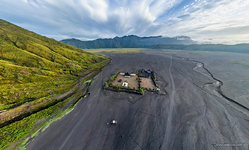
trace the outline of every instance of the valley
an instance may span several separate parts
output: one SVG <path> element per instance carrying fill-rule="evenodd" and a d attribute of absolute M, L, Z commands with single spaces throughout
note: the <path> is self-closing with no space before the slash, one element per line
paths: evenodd
<path fill-rule="evenodd" d="M 185 51 L 180 51 L 148 50 L 141 53 L 126 54 L 104 53 L 112 58 L 112 63 L 104 68 L 102 72 L 94 79 L 90 89 L 91 94 L 85 98 L 81 99 L 72 112 L 61 119 L 51 124 L 48 128 L 33 139 L 31 138 L 29 143 L 26 148 L 31 149 L 107 149 L 212 149 L 244 149 L 248 148 L 249 131 L 248 124 L 249 111 L 243 103 L 239 103 L 245 107 L 243 107 L 228 100 L 217 91 L 218 84 L 216 78 L 223 82 L 223 84 L 220 89 L 227 97 L 234 99 L 232 91 L 234 88 L 226 84 L 225 77 L 231 81 L 236 81 L 230 70 L 230 74 L 226 76 L 226 71 L 232 69 L 221 56 L 227 57 L 228 55 L 238 56 L 238 54 L 222 53 L 219 58 L 215 57 L 208 59 L 212 55 L 220 55 L 215 53 L 200 53 L 200 55 L 193 55 Z M 139 95 L 122 92 L 119 93 L 110 91 L 103 90 L 104 84 L 116 69 L 129 70 L 134 73 L 141 68 L 152 68 L 156 73 L 157 79 L 157 83 L 166 94 L 160 95 L 146 91 L 144 95 Z M 107 125 L 107 123 L 113 119 L 118 121 L 118 125 Z M 215 67 L 222 68 L 223 72 L 216 72 Z M 240 76 L 246 75 L 243 70 L 235 70 L 241 71 Z M 236 90 L 244 91 L 245 87 Z M 197 65 L 202 62 L 204 65 Z M 212 65 L 214 62 L 216 66 Z"/>

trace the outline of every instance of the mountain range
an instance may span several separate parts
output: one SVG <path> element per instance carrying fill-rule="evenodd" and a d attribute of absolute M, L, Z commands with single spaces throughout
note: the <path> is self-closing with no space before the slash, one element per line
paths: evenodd
<path fill-rule="evenodd" d="M 171 38 L 169 37 L 155 36 L 145 37 L 141 37 L 134 35 L 131 35 L 127 36 L 102 39 L 98 39 L 90 41 L 83 41 L 76 39 L 67 39 L 60 41 L 62 42 L 76 47 L 82 49 L 88 49 L 109 48 L 140 48 L 161 49 L 167 49 L 182 50 L 203 51 L 217 51 L 228 52 L 245 53 L 249 53 L 249 45 L 248 43 L 232 45 L 214 44 L 197 44 L 197 42 L 192 40 L 190 37 L 184 36 L 179 36 Z"/>
<path fill-rule="evenodd" d="M 61 42 L 77 47 L 78 48 L 85 49 L 108 48 L 148 48 L 152 46 L 152 45 L 163 44 L 163 45 L 166 44 L 166 45 L 171 44 L 175 44 L 180 45 L 178 44 L 185 45 L 193 44 L 198 43 L 194 41 L 189 37 L 185 36 L 169 37 L 155 36 L 145 37 L 141 37 L 134 35 L 127 35 L 129 36 L 118 37 L 112 38 L 98 39 L 90 41 L 83 41 L 76 39 L 69 39 L 61 40 Z"/>

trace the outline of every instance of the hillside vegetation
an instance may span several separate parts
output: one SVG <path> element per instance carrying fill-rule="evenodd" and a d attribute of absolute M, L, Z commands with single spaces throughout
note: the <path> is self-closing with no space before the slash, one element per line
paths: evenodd
<path fill-rule="evenodd" d="M 0 149 L 6 148 L 11 143 L 21 139 L 30 133 L 34 128 L 37 120 L 44 118 L 48 118 L 55 113 L 59 112 L 59 110 L 67 105 L 67 103 L 72 103 L 67 99 L 74 93 L 85 93 L 83 92 L 78 92 L 78 90 L 85 80 L 97 74 L 98 70 L 105 66 L 109 61 L 108 57 L 103 55 L 90 53 L 74 47 L 40 35 L 22 28 L 0 19 L 0 134 Z M 77 98 L 82 96 L 77 94 Z M 30 119 L 30 123 L 26 121 Z M 26 126 L 27 128 L 23 130 Z"/>
<path fill-rule="evenodd" d="M 5 105 L 20 103 L 53 94 L 62 93 L 76 83 L 76 79 L 80 76 L 84 76 L 87 71 L 98 69 L 98 63 L 102 63 L 107 59 L 102 56 L 95 55 L 57 41 L 31 32 L 7 22 L 3 20 L 0 20 L 0 95 L 0 101 L 1 107 L 7 107 Z"/>

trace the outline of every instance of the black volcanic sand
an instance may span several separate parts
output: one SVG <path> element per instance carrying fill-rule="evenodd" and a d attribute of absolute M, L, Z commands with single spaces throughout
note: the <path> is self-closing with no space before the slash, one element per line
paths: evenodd
<path fill-rule="evenodd" d="M 197 63 L 178 58 L 173 57 L 169 55 L 158 55 L 151 53 L 146 54 L 109 54 L 113 59 L 111 64 L 104 69 L 94 80 L 90 90 L 90 95 L 79 102 L 73 111 L 61 119 L 53 123 L 43 132 L 38 135 L 26 148 L 29 150 L 66 150 L 70 149 L 77 150 L 135 150 L 146 149 L 158 150 L 156 149 L 166 150 L 187 149 L 185 150 L 220 149 L 228 150 L 231 149 L 248 149 L 249 139 L 249 111 L 229 101 L 222 97 L 213 90 L 211 85 L 209 88 L 203 88 L 206 83 L 213 83 L 217 81 L 194 70 Z M 158 84 L 166 95 L 158 95 L 147 91 L 143 96 L 134 94 L 105 91 L 103 89 L 104 84 L 115 71 L 117 69 L 122 72 L 126 71 L 133 72 L 143 68 L 155 70 Z M 112 119 L 117 119 L 118 125 L 107 125 Z"/>

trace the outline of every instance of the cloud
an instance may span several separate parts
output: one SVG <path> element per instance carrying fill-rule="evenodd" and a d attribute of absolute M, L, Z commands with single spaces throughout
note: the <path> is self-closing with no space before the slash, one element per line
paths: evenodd
<path fill-rule="evenodd" d="M 204 42 L 209 41 L 216 43 L 236 43 L 249 41 L 248 31 L 249 21 L 249 1 L 241 0 L 153 0 L 75 0 L 71 1 L 67 0 L 9 0 L 2 0 L 0 4 L 0 18 L 8 21 L 43 35 L 60 40 L 66 38 L 78 38 L 84 40 L 99 38 L 107 38 L 131 34 L 135 34 L 141 36 L 159 35 L 168 36 L 173 36 L 184 35 L 189 36 L 198 41 Z"/>
<path fill-rule="evenodd" d="M 204 42 L 208 39 L 212 38 L 213 43 L 226 43 L 232 44 L 248 41 L 249 37 L 243 33 L 243 29 L 247 33 L 244 27 L 248 26 L 249 20 L 248 16 L 249 14 L 249 2 L 241 0 L 219 0 L 213 1 L 196 1 L 190 6 L 183 8 L 183 11 L 177 14 L 173 15 L 166 22 L 168 23 L 163 27 L 164 31 L 159 31 L 164 34 L 168 34 L 174 36 L 182 34 L 183 35 L 187 35 L 198 41 Z M 234 35 L 234 39 L 232 38 Z"/>

